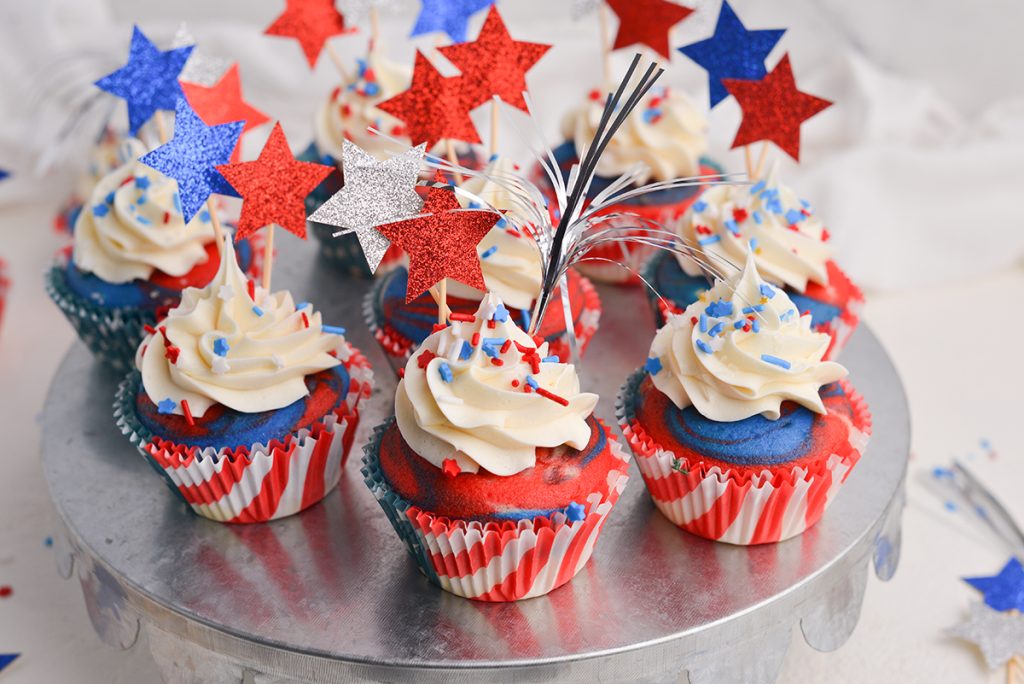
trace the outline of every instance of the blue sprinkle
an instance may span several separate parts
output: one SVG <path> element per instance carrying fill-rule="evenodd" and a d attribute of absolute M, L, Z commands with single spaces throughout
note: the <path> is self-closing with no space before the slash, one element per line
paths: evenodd
<path fill-rule="evenodd" d="M 699 317 L 699 329 L 701 333 L 706 333 L 708 329 L 707 321 L 707 317 L 706 313 L 702 312 Z"/>
<path fill-rule="evenodd" d="M 752 314 L 756 312 L 763 312 L 766 307 L 762 304 L 756 304 L 758 305 L 744 307 L 742 310 L 742 314 L 748 315 Z"/>
<path fill-rule="evenodd" d="M 165 398 L 158 403 L 157 408 L 159 414 L 164 414 L 164 415 L 173 413 L 177 405 L 175 401 L 169 398 Z"/>
<path fill-rule="evenodd" d="M 442 362 L 439 366 L 439 372 L 444 382 L 449 383 L 453 382 L 453 375 L 452 371 L 450 367 L 446 362 Z"/>
<path fill-rule="evenodd" d="M 760 332 L 760 322 L 757 318 L 752 321 L 752 330 L 755 334 Z"/>
<path fill-rule="evenodd" d="M 526 309 L 521 310 L 522 326 L 524 330 L 529 330 L 532 318 L 530 312 Z"/>
<path fill-rule="evenodd" d="M 488 161 L 490 163 L 495 162 L 499 157 L 498 153 L 494 153 L 489 156 Z"/>
<path fill-rule="evenodd" d="M 177 214 L 182 214 L 182 209 L 180 197 L 180 193 L 176 190 L 173 195 L 173 204 Z"/>
<path fill-rule="evenodd" d="M 798 313 L 795 309 L 790 309 L 782 314 L 780 317 L 780 321 L 786 322 Z"/>
<path fill-rule="evenodd" d="M 728 317 L 733 315 L 734 308 L 732 303 L 720 299 L 710 303 L 706 306 L 706 311 L 707 315 L 713 318 Z"/>
<path fill-rule="evenodd" d="M 252 310 L 257 316 L 261 317 L 264 315 L 264 311 L 258 306 L 253 304 L 252 309 Z"/>
<path fill-rule="evenodd" d="M 361 78 L 365 73 L 368 67 L 367 60 L 360 58 L 356 58 L 357 68 L 357 76 Z"/>
<path fill-rule="evenodd" d="M 713 349 L 702 340 L 696 340 L 696 345 L 702 352 L 710 354 L 713 353 Z"/>
<path fill-rule="evenodd" d="M 92 211 L 93 215 L 97 217 L 104 217 L 108 215 L 109 209 L 107 205 L 103 204 L 98 204 L 93 206 Z"/>
<path fill-rule="evenodd" d="M 526 383 L 533 389 L 535 390 L 540 386 L 536 381 L 531 375 L 527 375 L 525 378 Z"/>
<path fill-rule="evenodd" d="M 336 160 L 330 154 L 326 154 L 321 156 L 320 163 L 327 166 L 336 166 Z"/>
<path fill-rule="evenodd" d="M 143 176 L 135 176 L 135 184 L 138 189 L 143 190 L 150 188 L 150 181 L 147 177 Z"/>
<path fill-rule="evenodd" d="M 712 337 L 718 335 L 723 329 L 725 324 L 722 322 L 718 322 L 709 330 L 707 334 Z"/>
<path fill-rule="evenodd" d="M 751 250 L 754 251 L 756 250 L 758 245 L 758 241 L 756 237 L 755 238 L 751 238 L 749 241 L 749 245 Z"/>
<path fill-rule="evenodd" d="M 568 504 L 566 508 L 566 517 L 571 522 L 578 522 L 584 520 L 586 516 L 584 506 L 573 501 Z"/>
<path fill-rule="evenodd" d="M 53 546 L 53 539 L 51 536 L 47 536 L 44 540 L 43 543 L 45 547 L 49 548 Z"/>
<path fill-rule="evenodd" d="M 500 217 L 495 223 L 495 227 L 501 228 L 505 228 L 508 224 L 508 222 L 504 217 Z"/>
<path fill-rule="evenodd" d="M 933 476 L 937 479 L 953 479 L 953 474 L 952 470 L 947 468 L 941 467 L 935 467 L 932 472 Z"/>
<path fill-rule="evenodd" d="M 990 451 L 992 448 L 990 440 L 986 438 L 982 438 L 979 443 L 981 447 L 987 451 Z"/>
<path fill-rule="evenodd" d="M 225 338 L 217 338 L 214 343 L 213 348 L 215 354 L 219 356 L 224 357 L 227 355 L 230 348 Z"/>
<path fill-rule="evenodd" d="M 753 219 L 755 223 L 759 225 L 762 224 L 763 220 L 761 213 L 758 211 L 754 211 L 752 214 Z"/>
<path fill-rule="evenodd" d="M 311 305 L 308 301 L 304 301 L 297 304 L 296 307 L 297 310 L 306 308 L 311 306 Z"/>
<path fill-rule="evenodd" d="M 719 242 L 722 238 L 716 234 L 698 240 L 698 244 L 702 246 L 707 246 Z"/>
<path fill-rule="evenodd" d="M 468 208 L 473 209 L 478 209 L 482 208 L 483 205 L 475 201 L 471 200 L 470 200 L 468 204 Z"/>
<path fill-rule="evenodd" d="M 806 209 L 809 211 L 811 210 L 811 205 L 808 201 L 804 199 L 800 199 L 801 205 Z"/>
<path fill-rule="evenodd" d="M 541 359 L 541 363 L 560 363 L 560 358 L 555 355 L 550 355 L 552 356 L 545 357 Z"/>
<path fill-rule="evenodd" d="M 735 221 L 735 220 L 730 218 L 725 220 L 724 223 L 725 227 L 734 235 L 739 235 L 739 227 Z"/>
<path fill-rule="evenodd" d="M 200 214 L 199 216 L 201 221 L 205 223 L 210 221 L 210 214 L 208 210 L 203 210 Z"/>
<path fill-rule="evenodd" d="M 152 223 L 147 217 L 142 215 L 137 215 L 137 219 L 141 224 L 146 225 L 152 225 Z"/>
<path fill-rule="evenodd" d="M 954 512 L 958 509 L 955 503 L 947 500 L 944 504 L 945 509 L 951 512 Z"/>
<path fill-rule="evenodd" d="M 767 363 L 775 365 L 787 370 L 791 368 L 791 364 L 787 360 L 768 354 L 761 354 L 761 360 Z"/>
<path fill-rule="evenodd" d="M 643 119 L 645 123 L 653 123 L 662 115 L 661 111 L 655 108 L 651 108 L 644 111 L 643 115 Z"/>
<path fill-rule="evenodd" d="M 466 360 L 470 358 L 474 349 L 468 341 L 463 341 L 463 345 L 461 351 L 460 349 L 459 358 L 461 360 Z"/>
<path fill-rule="evenodd" d="M 376 95 L 380 92 L 380 88 L 378 84 L 374 82 L 367 82 L 364 87 L 364 91 L 366 95 L 371 97 Z"/>
<path fill-rule="evenodd" d="M 974 509 L 976 514 L 984 520 L 988 520 L 988 515 L 987 511 L 984 507 L 980 505 L 976 505 Z"/>
<path fill-rule="evenodd" d="M 648 357 L 644 365 L 644 370 L 652 375 L 656 375 L 663 369 L 663 365 L 658 357 Z"/>
<path fill-rule="evenodd" d="M 346 331 L 344 327 L 330 326 L 323 325 L 322 330 L 324 333 L 338 335 L 344 335 Z"/>
<path fill-rule="evenodd" d="M 481 259 L 486 259 L 492 255 L 497 251 L 498 247 L 495 245 L 484 251 L 481 255 Z"/>
<path fill-rule="evenodd" d="M 742 329 L 746 324 L 746 320 L 742 319 L 737 321 L 733 324 L 734 329 Z"/>
<path fill-rule="evenodd" d="M 135 204 L 140 206 L 146 204 L 147 200 L 147 196 L 145 194 L 141 194 L 136 200 Z"/>
<path fill-rule="evenodd" d="M 707 203 L 701 200 L 699 200 L 692 205 L 693 211 L 697 213 L 703 213 L 707 208 Z"/>
<path fill-rule="evenodd" d="M 805 218 L 803 214 L 799 211 L 795 209 L 791 209 L 786 212 L 785 217 L 787 222 L 791 224 L 797 224 Z"/>
<path fill-rule="evenodd" d="M 751 194 L 757 194 L 764 190 L 766 186 L 765 180 L 759 180 L 751 189 Z"/>
<path fill-rule="evenodd" d="M 488 338 L 481 341 L 481 348 L 485 354 L 492 358 L 499 358 L 499 349 L 504 343 L 506 339 L 500 338 Z"/>
<path fill-rule="evenodd" d="M 494 320 L 497 322 L 506 322 L 509 317 L 509 312 L 507 308 L 503 304 L 499 304 L 496 308 L 492 318 Z"/>
<path fill-rule="evenodd" d="M 112 191 L 106 195 L 104 199 L 104 201 L 108 204 L 113 204 L 115 199 L 115 192 Z"/>
<path fill-rule="evenodd" d="M 760 294 L 765 297 L 769 299 L 774 297 L 776 293 L 774 288 L 767 284 L 762 283 L 759 287 Z"/>

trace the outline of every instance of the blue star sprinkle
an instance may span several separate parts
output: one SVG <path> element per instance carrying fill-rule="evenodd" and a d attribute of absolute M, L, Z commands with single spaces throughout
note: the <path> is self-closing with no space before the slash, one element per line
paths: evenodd
<path fill-rule="evenodd" d="M 1024 611 L 1024 567 L 1016 557 L 1010 559 L 998 574 L 991 577 L 984 577 L 964 578 L 965 582 L 976 589 L 982 592 L 985 604 L 997 611 L 1006 611 L 1013 610 Z"/>
<path fill-rule="evenodd" d="M 441 31 L 447 34 L 453 43 L 461 43 L 466 40 L 468 19 L 474 14 L 493 4 L 493 0 L 421 0 L 422 8 L 410 35 L 410 37 Z"/>
<path fill-rule="evenodd" d="M 497 322 L 504 322 L 508 321 L 509 316 L 509 312 L 503 303 L 499 303 L 495 310 L 492 318 Z"/>
<path fill-rule="evenodd" d="M 744 26 L 727 1 L 723 1 L 713 37 L 677 49 L 706 70 L 709 78 L 710 106 L 714 107 L 729 95 L 721 79 L 761 80 L 767 73 L 764 61 L 785 32 L 785 29 L 748 31 Z"/>
<path fill-rule="evenodd" d="M 174 137 L 167 143 L 144 155 L 139 160 L 178 182 L 182 216 L 187 224 L 192 219 L 212 193 L 238 197 L 237 193 L 215 167 L 230 162 L 230 158 L 243 129 L 244 122 L 240 121 L 212 126 L 207 126 L 183 98 L 178 100 L 175 110 Z"/>
<path fill-rule="evenodd" d="M 230 347 L 226 339 L 224 338 L 217 338 L 214 342 L 213 349 L 214 353 L 219 356 L 224 357 L 228 354 Z"/>
<path fill-rule="evenodd" d="M 5 669 L 18 658 L 20 657 L 21 653 L 0 653 L 0 671 L 3 671 Z"/>
<path fill-rule="evenodd" d="M 169 398 L 164 398 L 166 399 L 161 400 L 157 405 L 158 414 L 169 414 L 173 413 L 177 405 L 175 401 Z"/>
<path fill-rule="evenodd" d="M 651 375 L 656 375 L 663 369 L 663 365 L 658 357 L 648 357 L 644 365 L 644 370 Z"/>
<path fill-rule="evenodd" d="M 123 67 L 99 79 L 95 84 L 101 89 L 125 100 L 127 104 L 131 135 L 137 135 L 139 129 L 159 110 L 173 110 L 176 103 L 183 96 L 178 77 L 195 46 L 190 46 L 164 51 L 159 50 L 136 25 L 133 29 L 128 61 Z"/>
<path fill-rule="evenodd" d="M 573 501 L 568 504 L 566 511 L 566 516 L 569 521 L 576 522 L 584 520 L 586 516 L 584 506 Z"/>

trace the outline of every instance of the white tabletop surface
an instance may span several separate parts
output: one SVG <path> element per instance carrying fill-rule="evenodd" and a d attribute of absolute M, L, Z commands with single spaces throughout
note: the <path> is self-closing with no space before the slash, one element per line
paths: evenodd
<path fill-rule="evenodd" d="M 868 302 L 864 316 L 892 355 L 909 395 L 914 431 L 901 562 L 895 578 L 886 584 L 870 577 L 861 619 L 851 639 L 835 653 L 817 653 L 795 637 L 779 681 L 790 684 L 876 681 L 953 682 L 1005 681 L 1001 673 L 988 674 L 976 650 L 944 635 L 943 630 L 963 618 L 975 593 L 958 578 L 996 573 L 1009 554 L 958 511 L 949 511 L 928 486 L 931 469 L 963 458 L 1017 516 L 1024 521 L 1024 460 L 1014 436 L 1022 407 L 1024 318 L 1019 311 L 1024 291 L 1020 211 L 1005 216 L 1005 227 L 985 218 L 988 203 L 946 187 L 921 180 L 935 165 L 923 143 L 910 155 L 877 156 L 870 140 L 856 146 L 827 142 L 843 137 L 830 128 L 850 123 L 845 113 L 821 125 L 818 145 L 810 132 L 805 167 L 791 170 L 832 225 L 851 272 L 868 286 Z M 73 338 L 72 330 L 43 292 L 41 274 L 60 243 L 49 225 L 67 178 L 25 179 L 26 174 L 0 191 L 0 257 L 7 259 L 13 284 L 0 330 L 0 587 L 10 586 L 11 595 L 0 598 L 0 653 L 22 653 L 21 658 L 0 674 L 0 684 L 61 681 L 92 683 L 160 681 L 144 643 L 125 653 L 101 644 L 89 625 L 77 581 L 59 579 L 46 540 L 54 529 L 52 512 L 39 464 L 40 410 L 50 377 Z M 271 97 L 272 86 L 306 70 L 297 54 L 265 42 L 251 28 L 224 27 L 225 9 L 210 33 L 247 56 L 256 71 L 255 104 L 284 119 L 294 141 L 308 139 L 307 113 L 332 80 L 326 63 L 308 84 L 305 100 Z M 877 199 L 886 209 L 869 224 L 839 192 L 855 170 L 865 168 L 878 176 L 874 187 L 916 187 L 909 196 L 930 205 L 927 212 L 901 205 L 898 197 L 857 196 L 859 205 Z M 976 121 L 983 107 L 970 107 L 993 94 L 976 83 L 966 103 L 950 95 L 956 86 L 912 59 L 886 54 L 879 59 L 952 101 L 967 120 Z M 1008 135 L 1000 146 L 989 141 L 982 150 L 965 141 L 947 153 L 968 167 L 1003 164 L 1002 150 L 1022 144 L 1018 136 Z M 110 20 L 153 19 L 156 26 L 168 26 L 169 15 L 146 3 L 115 3 Z M 761 27 L 792 24 L 784 13 L 737 1 L 742 16 L 746 6 Z M 264 1 L 245 4 L 245 19 L 260 25 L 273 17 L 279 3 Z M 191 1 L 183 12 L 198 36 L 212 12 Z M 25 154 L 10 126 L 0 131 L 0 151 Z M 530 13 L 517 7 L 507 11 L 512 29 L 532 24 Z M 834 72 L 808 80 L 816 85 L 840 84 L 829 95 L 838 100 L 843 82 Z M 1019 170 L 1015 191 L 1008 181 L 992 196 L 1008 203 L 1019 197 Z M 904 222 L 899 236 L 879 235 L 879 222 L 891 231 L 893 211 Z M 935 216 L 979 217 L 978 223 L 936 222 Z M 520 34 L 538 40 L 555 38 L 540 28 Z M 0 115 L 17 117 L 16 105 L 6 101 Z M 262 62 L 254 50 L 273 52 L 275 59 Z M 537 99 L 553 91 L 546 84 L 535 90 Z M 742 162 L 735 154 L 724 158 L 733 169 Z M 937 262 L 957 277 L 940 278 Z M 803 46 L 795 41 L 786 47 L 798 56 Z M 877 11 L 877 2 L 866 3 L 864 15 Z M 393 20 L 396 33 L 410 18 Z M 570 26 L 580 42 L 587 32 Z M 937 240 L 948 248 L 924 247 Z M 930 225 L 913 225 L 915 215 Z M 836 71 L 853 80 L 857 73 Z"/>

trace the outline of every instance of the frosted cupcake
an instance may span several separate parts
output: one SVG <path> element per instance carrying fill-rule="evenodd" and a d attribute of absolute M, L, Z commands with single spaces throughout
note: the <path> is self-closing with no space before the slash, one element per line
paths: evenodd
<path fill-rule="evenodd" d="M 652 89 L 611 140 L 598 162 L 594 179 L 588 191 L 588 199 L 592 199 L 620 175 L 641 163 L 649 170 L 637 180 L 637 185 L 685 177 L 721 173 L 721 168 L 705 157 L 707 119 L 681 91 L 657 86 Z M 593 140 L 604 108 L 604 93 L 595 89 L 590 92 L 586 102 L 569 113 L 563 120 L 562 132 L 567 140 L 553 151 L 565 180 L 574 164 L 579 164 L 579 152 Z M 701 186 L 666 189 L 629 199 L 601 213 L 625 211 L 669 225 L 685 212 L 702 190 Z M 612 264 L 596 261 L 579 264 L 580 270 L 597 282 L 631 282 L 636 278 L 628 271 Z M 592 249 L 590 256 L 619 262 L 623 260 L 622 248 L 616 245 L 604 245 Z M 639 268 L 651 250 L 631 244 L 629 266 Z M 551 206 L 555 206 L 550 182 L 539 169 L 536 174 L 537 185 L 545 190 Z"/>
<path fill-rule="evenodd" d="M 752 259 L 748 259 L 744 272 L 728 282 L 721 281 L 680 314 L 672 314 L 654 338 L 648 360 L 624 385 L 617 404 L 618 419 L 655 505 L 669 520 L 687 531 L 710 539 L 743 545 L 780 541 L 799 534 L 817 522 L 862 454 L 872 429 L 867 405 L 845 380 L 846 370 L 837 363 L 822 360 L 830 337 L 812 330 L 810 316 L 802 316 L 785 292 L 762 280 Z"/>
<path fill-rule="evenodd" d="M 857 325 L 864 299 L 860 290 L 835 263 L 827 229 L 808 203 L 779 181 L 777 169 L 773 169 L 767 178 L 752 185 L 721 185 L 708 189 L 678 223 L 681 235 L 700 247 L 719 270 L 744 262 L 747 253 L 752 251 L 759 271 L 768 282 L 783 287 L 799 312 L 809 314 L 815 330 L 829 334 L 831 342 L 825 358 L 836 359 Z M 701 271 L 690 258 L 661 252 L 645 266 L 645 278 L 662 297 L 678 310 L 687 307 L 708 284 Z M 660 325 L 664 321 L 662 300 L 649 292 Z"/>
<path fill-rule="evenodd" d="M 532 237 L 516 228 L 512 221 L 501 219 L 477 246 L 484 280 L 489 290 L 501 299 L 515 322 L 525 329 L 529 328 L 532 307 L 542 284 L 541 262 L 538 249 Z M 400 368 L 414 349 L 430 335 L 437 320 L 437 305 L 427 292 L 407 305 L 405 298 L 408 271 L 403 267 L 399 267 L 377 282 L 368 294 L 364 304 L 364 311 L 368 325 L 387 355 L 397 361 Z M 588 279 L 571 270 L 568 275 L 568 287 L 574 330 L 582 353 L 597 329 L 601 312 L 600 298 Z M 536 334 L 548 344 L 549 353 L 567 362 L 570 356 L 565 318 L 558 289 Z M 503 188 L 482 176 L 466 179 L 462 187 L 494 208 L 504 211 L 515 211 L 515 206 Z M 455 281 L 449 281 L 447 304 L 456 314 L 473 315 L 485 293 Z M 505 158 L 490 163 L 488 174 L 502 177 L 514 170 Z M 464 199 L 463 204 L 475 204 Z"/>
<path fill-rule="evenodd" d="M 146 150 L 138 140 L 130 139 L 124 157 L 129 160 L 100 180 L 76 222 L 70 256 L 64 255 L 46 274 L 47 292 L 76 329 L 79 336 L 99 359 L 117 370 L 128 371 L 146 326 L 153 326 L 169 309 L 178 304 L 183 288 L 204 286 L 215 274 L 218 263 L 212 218 L 206 210 L 199 212 L 187 225 L 183 219 L 176 182 L 137 160 Z M 259 275 L 251 243 L 244 241 L 239 244 L 239 261 L 252 277 Z"/>
<path fill-rule="evenodd" d="M 546 594 L 571 579 L 587 563 L 603 524 L 626 484 L 628 461 L 611 432 L 592 415 L 598 396 L 581 391 L 574 366 L 562 364 L 517 327 L 497 297 L 488 294 L 471 320 L 455 322 L 430 336 L 407 364 L 395 398 L 395 418 L 378 427 L 365 451 L 363 472 L 367 483 L 418 566 L 430 581 L 458 596 L 487 601 L 510 601 Z"/>
<path fill-rule="evenodd" d="M 114 411 L 119 427 L 194 513 L 221 522 L 259 522 L 291 515 L 321 500 L 337 484 L 358 424 L 358 403 L 371 390 L 372 374 L 364 357 L 343 339 L 343 330 L 322 325 L 321 316 L 307 302 L 296 306 L 288 292 L 271 293 L 253 285 L 239 267 L 231 244 L 225 244 L 216 276 L 205 288 L 187 288 L 181 302 L 139 346 L 134 369 L 119 387 Z"/>

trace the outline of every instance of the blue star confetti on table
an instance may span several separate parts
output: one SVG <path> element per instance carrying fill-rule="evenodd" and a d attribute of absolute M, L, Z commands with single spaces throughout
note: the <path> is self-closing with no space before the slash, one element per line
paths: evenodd
<path fill-rule="evenodd" d="M 19 653 L 0 653 L 0 671 L 2 671 L 8 667 L 12 663 L 22 654 Z"/>
<path fill-rule="evenodd" d="M 982 592 L 985 604 L 998 611 L 1006 611 L 1013 610 L 1024 611 L 1024 567 L 1016 557 L 1010 559 L 998 574 L 990 577 L 982 577 L 964 578 L 965 582 L 976 589 Z"/>
<path fill-rule="evenodd" d="M 242 132 L 244 122 L 240 121 L 212 126 L 207 126 L 188 104 L 184 98 L 180 98 L 175 109 L 174 136 L 170 141 L 141 157 L 140 161 L 177 181 L 183 218 L 188 223 L 212 193 L 238 197 L 237 193 L 215 166 L 229 163 L 232 152 Z"/>
<path fill-rule="evenodd" d="M 422 7 L 411 33 L 410 37 L 441 31 L 447 34 L 454 44 L 466 41 L 468 20 L 472 15 L 493 4 L 493 0 L 422 0 Z"/>
<path fill-rule="evenodd" d="M 721 79 L 761 80 L 766 74 L 765 60 L 784 33 L 786 29 L 762 30 L 747 30 L 728 3 L 723 2 L 713 37 L 677 49 L 706 70 L 709 78 L 710 106 L 714 107 L 729 95 Z"/>
<path fill-rule="evenodd" d="M 159 110 L 173 110 L 178 99 L 183 96 L 178 77 L 195 46 L 190 46 L 164 51 L 159 50 L 136 25 L 133 29 L 128 61 L 123 67 L 99 79 L 95 84 L 101 89 L 125 100 L 127 104 L 131 135 L 137 135 L 138 131 Z"/>

